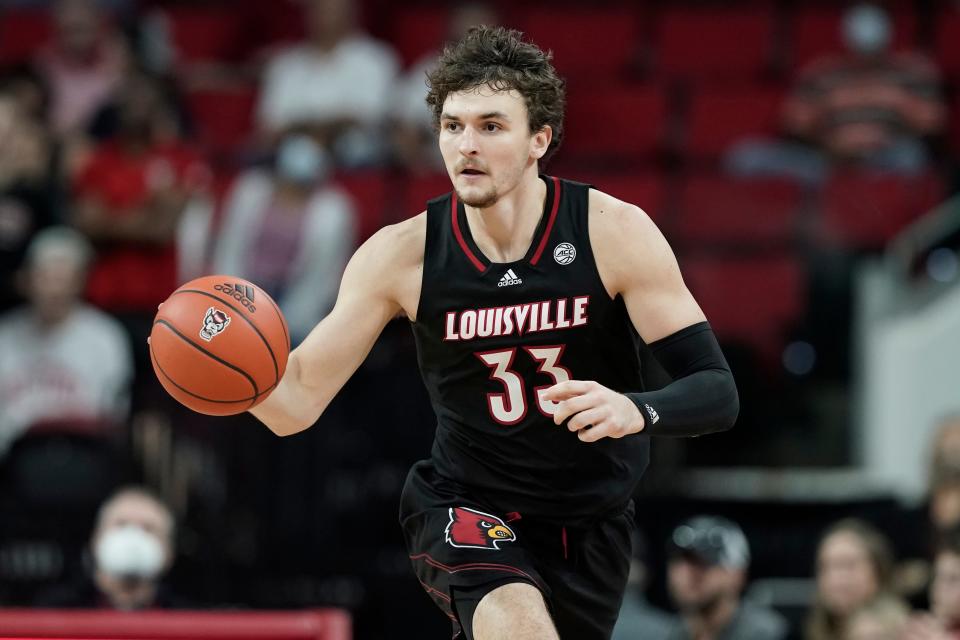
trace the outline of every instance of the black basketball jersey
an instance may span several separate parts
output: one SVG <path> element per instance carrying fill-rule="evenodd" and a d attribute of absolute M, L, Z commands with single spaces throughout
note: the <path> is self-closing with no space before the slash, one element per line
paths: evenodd
<path fill-rule="evenodd" d="M 615 514 L 626 506 L 649 460 L 649 439 L 643 434 L 585 444 L 565 427 L 552 423 L 552 404 L 539 398 L 541 391 L 565 379 L 593 380 L 617 391 L 642 391 L 638 338 L 621 297 L 611 298 L 601 283 L 588 235 L 588 185 L 541 175 L 547 186 L 544 211 L 525 258 L 511 263 L 490 263 L 472 240 L 464 208 L 453 193 L 429 201 L 427 209 L 427 226 L 422 287 L 414 330 L 421 372 L 439 422 L 431 455 L 438 471 L 463 485 L 489 508 L 567 523 L 592 520 Z"/>

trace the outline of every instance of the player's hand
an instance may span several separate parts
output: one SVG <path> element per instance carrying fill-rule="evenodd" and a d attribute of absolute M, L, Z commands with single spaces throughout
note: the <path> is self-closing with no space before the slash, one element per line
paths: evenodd
<path fill-rule="evenodd" d="M 569 418 L 568 429 L 577 433 L 579 440 L 586 442 L 593 442 L 605 437 L 618 438 L 642 431 L 645 425 L 644 419 L 635 404 L 625 396 L 593 381 L 569 380 L 556 384 L 545 391 L 542 398 L 558 403 L 553 415 L 554 421 L 558 426 Z"/>

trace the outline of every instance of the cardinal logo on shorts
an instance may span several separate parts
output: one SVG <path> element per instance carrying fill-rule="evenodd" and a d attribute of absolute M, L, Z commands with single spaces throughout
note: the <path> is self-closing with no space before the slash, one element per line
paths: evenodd
<path fill-rule="evenodd" d="M 450 520 L 445 530 L 446 540 L 453 547 L 464 548 L 499 549 L 499 543 L 515 541 L 516 537 L 512 529 L 505 524 L 499 517 L 465 507 L 451 507 L 449 511 Z"/>
<path fill-rule="evenodd" d="M 210 307 L 205 314 L 203 322 L 203 327 L 199 333 L 200 337 L 209 343 L 214 337 L 223 332 L 230 323 L 231 319 L 226 313 L 221 310 Z"/>

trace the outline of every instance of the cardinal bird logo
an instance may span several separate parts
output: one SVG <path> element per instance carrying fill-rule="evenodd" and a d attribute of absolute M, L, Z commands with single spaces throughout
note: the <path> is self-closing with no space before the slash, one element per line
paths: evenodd
<path fill-rule="evenodd" d="M 506 525 L 499 517 L 465 507 L 451 507 L 449 511 L 450 520 L 445 530 L 446 541 L 454 547 L 461 548 L 499 549 L 499 542 L 511 542 L 516 540 L 516 536 L 511 528 Z"/>

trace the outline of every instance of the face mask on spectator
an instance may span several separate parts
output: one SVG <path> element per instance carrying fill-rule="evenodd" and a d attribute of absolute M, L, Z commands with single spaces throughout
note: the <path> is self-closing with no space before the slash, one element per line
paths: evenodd
<path fill-rule="evenodd" d="M 297 135 L 285 139 L 279 147 L 276 160 L 276 170 L 279 177 L 288 181 L 298 184 L 310 184 L 318 181 L 324 177 L 328 170 L 328 162 L 326 153 L 322 147 L 309 136 Z"/>
<path fill-rule="evenodd" d="M 94 549 L 97 566 L 100 570 L 113 576 L 152 579 L 160 574 L 164 563 L 164 552 L 160 541 L 140 527 L 133 525 L 126 525 L 109 530 L 103 535 Z"/>
<path fill-rule="evenodd" d="M 880 8 L 870 5 L 858 5 L 849 10 L 844 17 L 843 27 L 844 31 L 844 39 L 849 49 L 862 54 L 873 54 L 881 52 L 888 47 L 891 37 L 891 27 L 888 15 Z"/>

